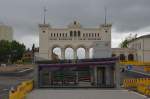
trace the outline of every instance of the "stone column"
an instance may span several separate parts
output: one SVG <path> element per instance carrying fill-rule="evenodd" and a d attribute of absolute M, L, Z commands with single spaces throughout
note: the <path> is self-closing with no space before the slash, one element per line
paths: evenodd
<path fill-rule="evenodd" d="M 49 54 L 48 55 L 48 59 L 51 60 L 52 60 L 52 55 L 53 51 L 52 47 L 50 47 L 48 52 Z"/>
<path fill-rule="evenodd" d="M 61 59 L 65 59 L 65 48 L 61 48 Z"/>
<path fill-rule="evenodd" d="M 77 49 L 73 49 L 74 51 L 74 59 L 77 59 Z"/>
<path fill-rule="evenodd" d="M 89 59 L 89 48 L 85 48 L 85 58 L 88 59 Z"/>
<path fill-rule="evenodd" d="M 115 82 L 116 88 L 120 88 L 120 67 L 118 61 L 115 66 Z"/>
<path fill-rule="evenodd" d="M 113 79 L 113 75 L 111 67 L 106 67 L 105 71 L 106 81 L 106 85 L 112 85 L 113 84 L 112 79 Z"/>
<path fill-rule="evenodd" d="M 76 71 L 76 83 L 77 85 L 79 83 L 78 78 L 79 80 L 78 75 L 78 71 Z"/>
<path fill-rule="evenodd" d="M 34 65 L 34 88 L 39 88 L 39 66 L 38 65 Z"/>
<path fill-rule="evenodd" d="M 94 70 L 94 83 L 97 87 L 97 67 L 95 65 Z"/>

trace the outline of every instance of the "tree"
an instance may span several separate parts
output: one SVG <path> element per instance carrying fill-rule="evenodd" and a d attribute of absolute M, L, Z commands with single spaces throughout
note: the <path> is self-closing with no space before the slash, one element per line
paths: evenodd
<path fill-rule="evenodd" d="M 20 43 L 16 41 L 12 41 L 10 42 L 5 40 L 1 40 L 0 43 L 0 62 L 6 62 L 4 63 L 8 62 L 8 60 L 12 62 L 13 63 L 18 60 L 22 58 L 22 56 L 25 51 L 25 45 L 24 44 L 20 44 Z"/>
<path fill-rule="evenodd" d="M 20 44 L 20 43 L 16 41 L 12 41 L 11 44 L 11 59 L 12 63 L 16 61 L 21 59 L 23 55 L 23 53 L 24 53 L 26 49 L 24 44 Z"/>
<path fill-rule="evenodd" d="M 7 62 L 10 56 L 11 46 L 10 42 L 5 40 L 1 40 L 0 43 L 0 62 Z"/>
<path fill-rule="evenodd" d="M 122 41 L 119 46 L 122 48 L 128 48 L 128 43 L 133 40 L 137 38 L 137 34 L 136 34 L 132 36 L 131 34 L 125 38 L 126 39 Z"/>

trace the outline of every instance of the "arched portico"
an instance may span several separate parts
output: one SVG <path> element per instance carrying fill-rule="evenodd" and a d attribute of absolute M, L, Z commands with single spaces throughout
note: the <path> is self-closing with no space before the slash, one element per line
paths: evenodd
<path fill-rule="evenodd" d="M 80 59 L 78 58 L 82 59 L 86 59 L 90 58 L 90 55 L 91 51 L 89 50 L 93 49 L 92 50 L 94 49 L 83 45 L 74 46 L 68 45 L 61 46 L 63 45 L 60 46 L 58 45 L 54 45 L 50 50 L 49 52 L 53 53 L 50 55 L 54 55 L 52 54 L 54 53 L 60 56 L 58 57 L 61 59 L 68 59 L 66 55 L 66 53 L 70 53 L 65 51 L 67 50 L 68 52 L 69 50 L 68 49 L 72 50 L 69 52 L 72 54 L 73 52 L 73 58 L 70 59 Z M 55 53 L 56 51 L 58 53 Z M 55 49 L 55 52 L 54 51 Z"/>
<path fill-rule="evenodd" d="M 53 51 L 52 50 L 57 47 L 61 48 L 61 59 L 65 59 L 65 49 L 68 48 L 68 47 L 73 49 L 74 51 L 74 57 L 76 60 L 77 56 L 77 49 L 81 47 L 85 49 L 85 58 L 89 58 L 90 54 L 89 51 L 92 45 L 94 49 L 96 41 L 98 43 L 104 42 L 102 43 L 107 43 L 111 41 L 111 24 L 103 24 L 101 25 L 97 28 L 88 28 L 82 27 L 82 25 L 77 21 L 73 21 L 75 22 L 70 23 L 67 28 L 54 28 L 50 26 L 52 25 L 46 24 L 40 24 L 39 27 L 39 46 L 39 56 L 41 59 L 42 60 L 51 60 L 52 58 Z M 107 33 L 104 33 L 105 32 Z"/>

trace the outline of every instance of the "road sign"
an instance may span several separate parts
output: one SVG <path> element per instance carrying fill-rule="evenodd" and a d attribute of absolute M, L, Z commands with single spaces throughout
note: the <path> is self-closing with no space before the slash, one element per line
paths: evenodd
<path fill-rule="evenodd" d="M 132 68 L 132 65 L 128 65 L 127 68 L 127 70 L 132 70 L 133 66 Z"/>

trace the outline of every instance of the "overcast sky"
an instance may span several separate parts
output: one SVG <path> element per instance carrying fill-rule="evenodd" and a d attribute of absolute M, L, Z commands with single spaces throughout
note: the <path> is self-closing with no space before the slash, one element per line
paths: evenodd
<path fill-rule="evenodd" d="M 104 23 L 104 7 L 107 7 L 108 11 L 107 12 L 107 21 L 112 24 L 112 47 L 117 47 L 121 40 L 122 40 L 128 35 L 131 33 L 135 34 L 136 32 L 139 36 L 145 34 L 149 34 L 150 32 L 150 0 L 0 0 L 0 23 L 2 23 L 10 25 L 14 28 L 14 39 L 24 43 L 29 47 L 34 43 L 38 46 L 38 24 L 42 22 L 43 16 L 43 7 L 46 6 L 48 10 L 46 18 L 46 22 L 51 24 L 52 27 L 64 27 L 74 20 L 79 20 L 83 27 L 96 27 L 99 25 Z"/>

